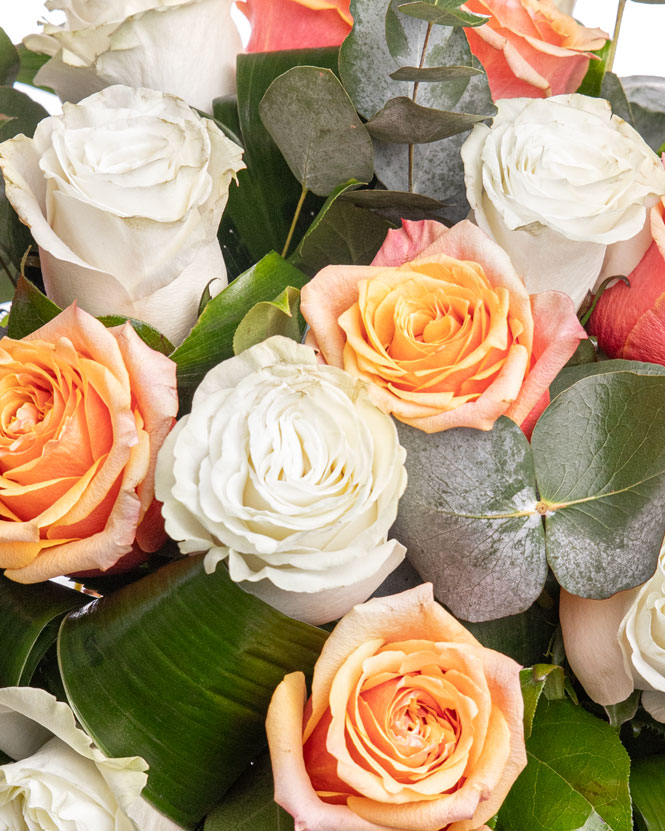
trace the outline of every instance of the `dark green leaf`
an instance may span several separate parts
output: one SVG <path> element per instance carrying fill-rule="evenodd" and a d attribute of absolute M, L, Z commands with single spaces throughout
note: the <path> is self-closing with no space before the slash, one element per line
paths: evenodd
<path fill-rule="evenodd" d="M 564 672 L 562 667 L 549 664 L 539 664 L 523 669 L 520 673 L 520 679 L 524 704 L 524 723 L 525 739 L 529 738 L 532 732 L 534 718 L 541 696 L 548 686 L 554 689 L 554 694 L 550 694 L 547 698 L 556 700 L 564 697 Z"/>
<path fill-rule="evenodd" d="M 401 3 L 398 8 L 404 14 L 435 24 L 445 26 L 473 27 L 482 25 L 487 22 L 490 18 L 486 16 L 480 16 L 459 9 L 460 3 L 443 0 L 435 0 L 435 2 L 427 2 L 423 0 L 416 0 L 416 2 Z"/>
<path fill-rule="evenodd" d="M 646 581 L 654 573 L 665 528 L 665 517 L 659 507 L 665 499 L 665 432 L 661 429 L 665 414 L 665 377 L 622 372 L 587 376 L 559 394 L 540 418 L 533 432 L 531 444 L 542 508 L 547 511 L 545 518 L 548 560 L 560 584 L 574 595 L 601 599 Z"/>
<path fill-rule="evenodd" d="M 592 53 L 597 59 L 590 59 L 587 72 L 577 92 L 586 95 L 594 97 L 601 97 L 601 92 L 602 84 L 606 69 L 607 60 L 611 47 L 612 41 L 608 40 L 601 49 Z"/>
<path fill-rule="evenodd" d="M 511 790 L 500 811 L 497 829 L 504 831 L 613 831 L 632 831 L 631 804 L 628 783 L 630 760 L 616 733 L 609 725 L 566 700 L 549 701 L 541 697 L 533 724 L 532 732 L 526 744 L 528 764 Z"/>
<path fill-rule="evenodd" d="M 469 130 L 475 124 L 487 118 L 487 116 L 443 111 L 420 106 L 407 97 L 400 97 L 389 101 L 383 109 L 367 122 L 366 127 L 372 137 L 383 142 L 410 144 L 435 142 Z"/>
<path fill-rule="evenodd" d="M 203 831 L 293 831 L 294 825 L 293 818 L 276 804 L 273 798 L 274 786 L 269 754 L 264 754 L 241 778 L 225 796 L 222 802 L 208 815 Z"/>
<path fill-rule="evenodd" d="M 213 99 L 213 116 L 215 121 L 227 136 L 229 138 L 241 147 L 243 147 L 242 134 L 238 111 L 238 105 L 237 96 L 233 95 Z"/>
<path fill-rule="evenodd" d="M 665 815 L 663 798 L 665 793 L 665 756 L 653 756 L 635 761 L 632 766 L 630 778 L 630 784 L 634 807 L 637 814 L 639 831 L 665 831 Z"/>
<path fill-rule="evenodd" d="M 641 691 L 635 690 L 625 701 L 610 705 L 605 705 L 605 709 L 610 725 L 619 730 L 623 724 L 630 721 L 636 715 L 640 700 Z"/>
<path fill-rule="evenodd" d="M 223 566 L 210 576 L 204 573 L 201 556 L 184 558 L 87 607 L 84 613 L 69 616 L 63 623 L 59 639 L 60 668 L 68 698 L 81 723 L 103 751 L 112 756 L 140 755 L 150 764 L 150 776 L 144 795 L 161 811 L 186 828 L 193 828 L 261 751 L 265 742 L 264 719 L 272 693 L 285 674 L 298 669 L 310 673 L 327 635 L 323 631 L 287 618 L 234 584 Z"/>
<path fill-rule="evenodd" d="M 142 340 L 151 348 L 168 356 L 173 352 L 174 348 L 173 344 L 165 336 L 152 326 L 142 321 L 124 316 L 118 315 L 110 315 L 97 318 L 107 327 L 113 327 L 122 325 L 128 321 Z"/>
<path fill-rule="evenodd" d="M 299 312 L 300 304 L 300 293 L 298 289 L 289 286 L 282 291 L 278 297 L 271 301 L 263 301 L 255 305 L 244 317 L 238 326 L 233 338 L 233 348 L 234 354 L 238 354 L 274 335 L 281 335 L 300 342 L 305 328 L 304 322 Z"/>
<path fill-rule="evenodd" d="M 50 646 L 55 642 L 60 622 L 67 612 L 87 604 L 91 598 L 53 582 L 45 582 L 33 585 L 23 585 L 0 576 L 0 641 L 4 646 L 0 653 L 0 686 L 28 685 L 39 662 Z"/>
<path fill-rule="evenodd" d="M 578 345 L 575 352 L 566 364 L 565 368 L 597 362 L 598 358 L 593 340 L 590 337 L 581 341 Z"/>
<path fill-rule="evenodd" d="M 294 67 L 272 82 L 260 104 L 260 114 L 264 125 L 280 149 L 292 172 L 305 189 L 321 196 L 326 196 L 341 183 L 351 179 L 369 183 L 373 175 L 373 156 L 372 143 L 348 95 L 332 71 L 314 67 Z"/>
<path fill-rule="evenodd" d="M 49 56 L 45 54 L 38 54 L 27 49 L 23 44 L 19 44 L 16 48 L 20 59 L 20 68 L 17 79 L 18 82 L 34 86 L 34 78 L 40 68 L 50 60 Z M 48 87 L 37 87 L 46 91 L 53 92 Z"/>
<path fill-rule="evenodd" d="M 345 192 L 340 198 L 357 206 L 378 212 L 390 219 L 394 218 L 397 223 L 402 219 L 440 218 L 440 212 L 445 206 L 436 200 L 420 194 L 379 189 L 372 190 L 354 190 Z"/>
<path fill-rule="evenodd" d="M 272 251 L 248 271 L 239 277 L 208 303 L 197 323 L 186 339 L 171 356 L 178 366 L 178 387 L 181 404 L 181 414 L 189 411 L 192 397 L 196 388 L 208 371 L 222 361 L 233 356 L 233 336 L 244 316 L 259 302 L 272 300 L 289 285 L 301 289 L 308 279 L 303 273 Z"/>
<path fill-rule="evenodd" d="M 483 70 L 469 66 L 445 66 L 443 67 L 403 67 L 392 73 L 390 77 L 394 80 L 398 81 L 439 82 L 464 77 L 470 77 L 477 74 L 481 74 Z"/>
<path fill-rule="evenodd" d="M 654 151 L 658 150 L 665 140 L 665 78 L 657 76 L 633 76 L 620 79 L 628 101 L 633 117 L 633 125 L 640 134 Z"/>
<path fill-rule="evenodd" d="M 489 432 L 463 428 L 452 429 L 430 435 L 404 425 L 398 425 L 401 444 L 407 449 L 408 487 L 400 503 L 398 517 L 392 533 L 407 547 L 409 558 L 423 578 L 433 583 L 436 596 L 457 616 L 474 621 L 483 621 L 523 612 L 538 598 L 545 583 L 547 568 L 542 521 L 534 508 L 538 502 L 532 458 L 527 439 L 517 425 L 507 418 L 500 418 Z"/>
<path fill-rule="evenodd" d="M 644 362 L 615 359 L 582 364 L 575 366 L 568 366 L 562 370 L 551 385 L 550 390 L 551 397 L 554 398 L 562 392 L 583 378 L 603 374 L 608 374 L 616 372 L 633 372 L 643 375 L 665 375 L 665 366 Z"/>
<path fill-rule="evenodd" d="M 20 65 L 20 61 L 18 53 L 15 47 L 3 29 L 0 29 L 0 85 L 12 86 L 15 81 L 16 81 Z"/>
<path fill-rule="evenodd" d="M 58 315 L 62 310 L 45 295 L 23 276 L 20 276 L 12 305 L 8 327 L 8 335 L 15 339 L 20 339 L 35 331 Z"/>
<path fill-rule="evenodd" d="M 21 261 L 27 250 L 32 246 L 36 251 L 36 244 L 32 238 L 30 231 L 20 220 L 5 195 L 4 181 L 0 173 L 0 244 L 4 264 L 3 268 L 7 266 L 12 279 L 16 279 L 20 270 Z"/>
<path fill-rule="evenodd" d="M 42 106 L 20 91 L 8 86 L 1 86 L 0 91 L 0 143 L 19 134 L 23 134 L 31 138 L 38 123 L 49 115 Z"/>
<path fill-rule="evenodd" d="M 621 79 L 612 72 L 606 72 L 603 78 L 601 90 L 601 97 L 607 99 L 611 104 L 613 113 L 626 121 L 631 125 L 634 125 L 634 118 L 631 106 L 623 87 Z"/>

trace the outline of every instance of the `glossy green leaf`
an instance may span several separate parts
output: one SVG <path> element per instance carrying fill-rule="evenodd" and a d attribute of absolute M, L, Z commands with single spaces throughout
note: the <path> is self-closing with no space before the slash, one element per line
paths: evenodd
<path fill-rule="evenodd" d="M 641 831 L 665 831 L 665 812 L 664 808 L 665 782 L 665 756 L 654 756 L 634 761 L 631 768 L 630 785 L 634 806 L 637 817 L 637 828 Z"/>
<path fill-rule="evenodd" d="M 48 55 L 36 53 L 29 50 L 22 44 L 18 44 L 16 49 L 20 59 L 20 67 L 17 79 L 18 82 L 34 86 L 34 80 L 35 76 L 41 67 L 51 59 Z M 53 92 L 48 87 L 37 87 L 46 91 Z"/>
<path fill-rule="evenodd" d="M 122 325 L 129 322 L 142 340 L 151 348 L 168 356 L 174 351 L 174 347 L 167 337 L 150 325 L 142 321 L 124 316 L 120 315 L 108 315 L 97 318 L 107 327 L 113 327 Z"/>
<path fill-rule="evenodd" d="M 474 27 L 482 25 L 488 21 L 489 17 L 472 14 L 459 8 L 461 4 L 455 0 L 434 0 L 434 2 L 426 2 L 426 0 L 415 0 L 415 2 L 401 3 L 398 7 L 403 14 L 426 21 L 433 24 L 445 26 Z"/>
<path fill-rule="evenodd" d="M 255 305 L 244 317 L 238 326 L 233 338 L 233 349 L 235 355 L 275 335 L 281 335 L 300 342 L 305 326 L 299 311 L 300 305 L 300 291 L 290 286 L 284 289 L 273 301 L 263 301 Z"/>
<path fill-rule="evenodd" d="M 348 95 L 333 72 L 327 69 L 312 67 L 294 67 L 273 81 L 260 103 L 260 114 L 264 125 L 280 149 L 293 174 L 305 189 L 321 196 L 326 196 L 341 183 L 351 179 L 369 182 L 373 176 L 373 152 L 371 140 L 358 116 Z"/>
<path fill-rule="evenodd" d="M 0 86 L 0 142 L 4 141 L 20 134 L 32 137 L 38 123 L 49 115 L 42 106 L 20 91 L 9 86 Z"/>
<path fill-rule="evenodd" d="M 373 138 L 384 142 L 408 144 L 427 143 L 438 141 L 469 130 L 475 124 L 485 119 L 488 116 L 444 111 L 420 106 L 407 97 L 401 97 L 390 100 L 365 126 Z"/>
<path fill-rule="evenodd" d="M 539 829 L 550 831 L 632 831 L 631 802 L 628 786 L 630 759 L 614 730 L 609 725 L 566 700 L 549 701 L 541 695 L 533 722 L 531 735 L 526 741 L 528 764 L 509 793 L 499 813 L 497 831 L 533 831 Z"/>
<path fill-rule="evenodd" d="M 552 399 L 583 378 L 603 374 L 610 374 L 616 372 L 633 372 L 643 375 L 665 375 L 665 366 L 644 362 L 614 359 L 610 360 L 588 363 L 567 367 L 562 370 L 550 386 L 550 392 Z"/>
<path fill-rule="evenodd" d="M 0 85 L 12 86 L 15 81 L 16 81 L 20 65 L 20 59 L 15 47 L 4 30 L 0 28 Z"/>
<path fill-rule="evenodd" d="M 601 49 L 592 53 L 597 59 L 590 60 L 586 74 L 577 92 L 586 95 L 594 97 L 602 97 L 601 92 L 603 80 L 606 70 L 607 59 L 610 53 L 612 40 L 608 40 Z"/>
<path fill-rule="evenodd" d="M 226 795 L 221 803 L 207 816 L 203 831 L 294 831 L 294 819 L 273 801 L 274 785 L 269 754 L 264 754 L 247 771 Z"/>
<path fill-rule="evenodd" d="M 547 571 L 543 526 L 535 507 L 538 501 L 533 464 L 528 441 L 517 425 L 507 418 L 500 418 L 489 432 L 463 428 L 428 434 L 404 425 L 398 425 L 400 441 L 407 451 L 408 486 L 400 504 L 393 535 L 407 547 L 409 558 L 423 579 L 433 582 L 436 595 L 456 616 L 473 621 L 491 620 L 522 612 L 538 598 L 545 583 Z"/>
<path fill-rule="evenodd" d="M 208 371 L 222 361 L 233 356 L 233 336 L 238 326 L 247 313 L 259 302 L 272 300 L 289 285 L 301 289 L 308 279 L 304 274 L 277 254 L 271 252 L 244 274 L 239 277 L 208 303 L 201 316 L 189 335 L 171 356 L 178 366 L 178 387 L 181 404 L 181 413 L 188 412 L 195 389 Z"/>
<path fill-rule="evenodd" d="M 657 76 L 644 76 L 639 75 L 620 79 L 629 103 L 635 128 L 654 151 L 658 150 L 665 140 L 665 78 Z"/>
<path fill-rule="evenodd" d="M 0 576 L 0 641 L 5 646 L 0 652 L 0 686 L 28 685 L 39 662 L 51 645 L 55 643 L 60 622 L 66 613 L 88 603 L 90 598 L 80 593 L 53 582 L 45 582 L 33 585 L 23 585 Z"/>
<path fill-rule="evenodd" d="M 665 519 L 660 508 L 665 498 L 665 432 L 661 428 L 665 415 L 665 376 L 638 375 L 627 371 L 585 377 L 557 396 L 536 424 L 531 442 L 540 498 L 545 517 L 548 560 L 560 584 L 573 594 L 600 599 L 645 582 L 654 573 L 665 528 Z"/>
<path fill-rule="evenodd" d="M 415 81 L 429 83 L 445 81 L 462 77 L 470 77 L 474 75 L 481 74 L 483 70 L 470 66 L 444 66 L 440 67 L 402 67 L 389 75 L 393 80 L 400 81 Z"/>
<path fill-rule="evenodd" d="M 140 755 L 150 764 L 149 782 L 143 793 L 158 809 L 186 828 L 192 828 L 208 813 L 262 749 L 265 742 L 264 719 L 272 693 L 285 674 L 300 669 L 310 674 L 327 633 L 286 617 L 232 583 L 223 565 L 212 575 L 205 574 L 201 556 L 182 559 L 68 617 L 62 625 L 59 640 L 59 660 L 67 697 L 82 724 L 102 750 L 111 756 Z"/>
<path fill-rule="evenodd" d="M 547 687 L 554 688 L 554 695 L 550 694 L 549 698 L 558 699 L 563 698 L 564 682 L 564 672 L 562 667 L 549 664 L 538 664 L 520 671 L 520 680 L 524 705 L 524 725 L 525 739 L 529 738 L 532 732 L 534 718 L 541 696 Z"/>
<path fill-rule="evenodd" d="M 20 339 L 35 331 L 58 315 L 63 310 L 50 300 L 35 286 L 23 276 L 20 276 L 18 281 L 9 319 L 8 330 L 9 336 L 15 339 Z"/>

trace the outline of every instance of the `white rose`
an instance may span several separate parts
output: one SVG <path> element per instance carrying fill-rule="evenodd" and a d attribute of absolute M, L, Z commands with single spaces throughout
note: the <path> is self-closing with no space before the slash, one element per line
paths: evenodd
<path fill-rule="evenodd" d="M 206 568 L 211 572 L 220 560 L 227 560 L 231 578 L 285 613 L 311 623 L 324 623 L 339 617 L 367 598 L 402 560 L 406 549 L 386 536 L 396 517 L 398 502 L 406 486 L 405 455 L 392 420 L 370 403 L 365 387 L 343 371 L 317 362 L 314 350 L 282 337 L 273 337 L 210 370 L 195 393 L 191 414 L 179 421 L 161 450 L 156 471 L 156 496 L 164 505 L 167 533 L 179 542 L 182 553 L 207 551 Z"/>
<path fill-rule="evenodd" d="M 71 708 L 43 690 L 26 687 L 0 688 L 0 750 L 15 761 L 0 766 L 0 831 L 36 831 L 43 828 L 52 831 L 146 831 L 175 831 L 178 827 L 139 797 L 147 779 L 147 765 L 141 757 L 110 758 L 94 747 L 89 737 L 77 727 Z"/>
<path fill-rule="evenodd" d="M 642 705 L 658 721 L 665 722 L 665 547 L 661 552 L 657 569 L 652 578 L 640 587 L 619 593 L 608 600 L 596 601 L 583 599 L 562 592 L 560 615 L 567 657 L 573 670 L 591 698 L 604 705 L 616 704 L 626 699 L 635 689 L 643 691 Z"/>
<path fill-rule="evenodd" d="M 553 289 L 569 293 L 577 308 L 600 278 L 630 273 L 652 243 L 647 221 L 647 207 L 665 192 L 665 171 L 658 158 L 631 126 L 613 114 L 607 101 L 574 94 L 541 99 L 514 99 L 497 101 L 498 113 L 491 128 L 483 124 L 476 125 L 462 148 L 467 195 L 478 225 L 507 251 L 531 294 Z"/>
<path fill-rule="evenodd" d="M 67 23 L 61 26 L 44 24 L 42 33 L 28 36 L 24 42 L 30 50 L 50 55 L 51 59 L 39 71 L 35 79 L 38 84 L 53 87 L 63 101 L 77 101 L 112 84 L 146 87 L 179 96 L 194 107 L 210 112 L 213 98 L 235 92 L 235 57 L 242 47 L 238 31 L 231 17 L 232 0 L 48 0 L 46 8 L 65 12 Z"/>
<path fill-rule="evenodd" d="M 39 245 L 43 275 L 48 295 L 63 308 L 76 299 L 81 307 L 95 315 L 115 313 L 142 319 L 162 330 L 173 342 L 180 342 L 196 320 L 199 301 L 207 284 L 215 278 L 213 294 L 227 284 L 226 270 L 216 234 L 232 178 L 242 166 L 242 149 L 226 138 L 210 119 L 202 119 L 181 100 L 150 90 L 116 86 L 107 88 L 76 105 L 65 105 L 63 114 L 42 120 L 32 140 L 22 135 L 0 144 L 0 167 L 5 177 L 6 196 Z"/>

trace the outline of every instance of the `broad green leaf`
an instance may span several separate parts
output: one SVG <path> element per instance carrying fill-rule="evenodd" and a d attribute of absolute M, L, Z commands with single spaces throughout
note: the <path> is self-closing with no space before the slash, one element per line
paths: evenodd
<path fill-rule="evenodd" d="M 431 83 L 445 81 L 462 77 L 470 77 L 474 75 L 481 74 L 483 70 L 470 66 L 444 66 L 440 67 L 402 67 L 389 76 L 396 81 L 414 81 Z"/>
<path fill-rule="evenodd" d="M 372 142 L 357 114 L 350 98 L 333 72 L 327 69 L 303 66 L 290 69 L 273 82 L 262 99 L 259 109 L 264 125 L 281 151 L 293 174 L 305 189 L 321 196 L 326 196 L 341 183 L 351 179 L 369 183 L 373 175 L 373 157 Z"/>
<path fill-rule="evenodd" d="M 305 326 L 299 311 L 300 305 L 300 291 L 290 286 L 286 287 L 273 301 L 263 301 L 255 305 L 244 317 L 237 328 L 233 338 L 233 350 L 236 355 L 274 335 L 281 335 L 299 342 L 304 332 Z"/>
<path fill-rule="evenodd" d="M 610 360 L 588 363 L 567 367 L 562 370 L 550 386 L 550 395 L 554 398 L 580 380 L 586 377 L 617 372 L 633 372 L 643 375 L 665 375 L 665 366 L 644 362 L 614 359 Z"/>
<path fill-rule="evenodd" d="M 637 817 L 637 828 L 641 831 L 665 831 L 665 813 L 663 800 L 665 792 L 665 756 L 654 756 L 634 761 L 631 768 L 630 785 L 633 802 Z"/>
<path fill-rule="evenodd" d="M 625 78 L 621 78 L 621 82 L 630 106 L 633 117 L 633 124 L 635 128 L 654 151 L 658 150 L 665 140 L 665 78 L 654 76 L 633 76 Z"/>
<path fill-rule="evenodd" d="M 430 435 L 404 425 L 398 425 L 400 441 L 407 451 L 408 486 L 400 504 L 393 535 L 407 547 L 409 558 L 424 580 L 432 581 L 436 595 L 456 616 L 473 621 L 491 620 L 524 611 L 538 598 L 545 583 L 547 572 L 543 525 L 536 509 L 538 500 L 532 459 L 528 441 L 517 425 L 507 418 L 500 418 L 489 432 L 464 428 L 452 429 Z"/>
<path fill-rule="evenodd" d="M 248 271 L 239 277 L 208 303 L 190 334 L 171 356 L 178 366 L 178 387 L 181 405 L 181 414 L 189 411 L 194 391 L 208 371 L 222 361 L 233 356 L 233 336 L 238 326 L 247 313 L 259 302 L 272 300 L 289 285 L 301 289 L 308 279 L 303 273 L 272 251 Z"/>
<path fill-rule="evenodd" d="M 23 93 L 9 86 L 0 86 L 0 142 L 4 141 L 20 134 L 32 137 L 38 123 L 50 114 L 39 104 Z"/>
<path fill-rule="evenodd" d="M 0 686 L 28 685 L 39 662 L 51 645 L 55 643 L 60 622 L 67 612 L 89 603 L 89 597 L 58 584 L 49 581 L 33 585 L 22 585 L 0 575 L 0 641 L 4 646 L 0 653 Z"/>
<path fill-rule="evenodd" d="M 591 59 L 585 76 L 577 92 L 586 95 L 594 97 L 601 97 L 601 91 L 603 80 L 606 70 L 607 59 L 611 48 L 611 40 L 608 40 L 601 49 L 593 52 L 597 59 Z"/>
<path fill-rule="evenodd" d="M 486 16 L 480 16 L 464 11 L 459 8 L 461 4 L 455 1 L 451 2 L 444 0 L 434 0 L 434 2 L 426 2 L 426 0 L 415 0 L 415 2 L 401 3 L 398 7 L 403 14 L 426 21 L 430 23 L 445 26 L 473 27 L 482 25 L 487 22 L 490 18 Z"/>
<path fill-rule="evenodd" d="M 149 781 L 143 793 L 158 809 L 186 828 L 193 828 L 216 804 L 265 745 L 264 720 L 273 691 L 285 674 L 298 669 L 310 674 L 327 635 L 323 631 L 286 617 L 235 585 L 222 565 L 210 576 L 203 571 L 202 556 L 184 558 L 91 605 L 64 620 L 59 636 L 59 657 L 62 677 L 69 701 L 82 724 L 101 749 L 110 756 L 141 755 L 150 765 Z"/>
<path fill-rule="evenodd" d="M 385 142 L 402 144 L 431 143 L 467 131 L 476 123 L 483 120 L 488 116 L 444 111 L 420 106 L 407 97 L 391 99 L 365 126 L 373 138 Z"/>
<path fill-rule="evenodd" d="M 16 291 L 13 301 L 9 319 L 8 330 L 9 336 L 15 339 L 20 339 L 35 331 L 58 315 L 62 310 L 21 274 L 18 280 Z"/>
<path fill-rule="evenodd" d="M 293 818 L 273 801 L 274 785 L 269 754 L 264 754 L 254 763 L 226 795 L 220 804 L 207 816 L 203 831 L 293 831 L 294 824 Z"/>
<path fill-rule="evenodd" d="M 120 315 L 110 315 L 97 318 L 107 327 L 113 327 L 122 325 L 129 322 L 141 339 L 151 348 L 168 356 L 174 351 L 174 346 L 162 333 L 150 325 L 140 320 Z"/>
<path fill-rule="evenodd" d="M 51 59 L 48 55 L 36 53 L 29 50 L 22 44 L 18 44 L 16 49 L 20 59 L 20 66 L 17 81 L 28 85 L 35 86 L 34 81 L 35 76 L 41 67 Z M 48 87 L 37 87 L 46 91 L 53 92 Z"/>
<path fill-rule="evenodd" d="M 564 672 L 562 667 L 550 664 L 538 664 L 524 669 L 520 673 L 520 679 L 524 704 L 524 723 L 525 739 L 529 738 L 532 732 L 534 718 L 541 696 L 545 692 L 548 700 L 556 700 L 564 698 Z M 546 692 L 550 688 L 549 696 Z"/>
<path fill-rule="evenodd" d="M 665 499 L 665 432 L 661 429 L 665 414 L 665 376 L 615 372 L 586 377 L 558 395 L 540 418 L 533 432 L 531 443 L 541 504 L 545 519 L 548 560 L 560 584 L 574 595 L 602 599 L 646 581 L 654 572 L 665 528 L 665 517 L 660 509 Z"/>
<path fill-rule="evenodd" d="M 621 79 L 612 72 L 605 72 L 602 82 L 601 91 L 601 97 L 606 99 L 610 102 L 613 113 L 626 121 L 631 125 L 634 125 L 634 118 L 632 108 L 630 102 L 627 97 Z"/>
<path fill-rule="evenodd" d="M 499 813 L 498 830 L 504 831 L 632 831 L 631 804 L 628 783 L 630 760 L 618 736 L 609 725 L 566 700 L 549 701 L 542 695 L 533 722 L 531 734 L 526 743 L 528 764 L 510 791 Z"/>
<path fill-rule="evenodd" d="M 15 81 L 16 81 L 20 65 L 20 61 L 18 53 L 15 47 L 3 29 L 0 29 L 0 85 L 12 86 Z"/>
<path fill-rule="evenodd" d="M 237 61 L 237 92 L 238 100 L 237 121 L 229 121 L 227 109 L 217 107 L 217 117 L 234 130 L 240 128 L 246 168 L 238 174 L 238 187 L 232 186 L 218 235 L 232 279 L 244 272 L 271 250 L 282 251 L 302 189 L 260 119 L 259 103 L 272 81 L 294 66 L 304 64 L 334 69 L 337 65 L 338 49 L 322 49 L 285 51 L 239 55 Z M 322 200 L 310 194 L 306 202 L 296 234 L 301 237 L 321 206 Z"/>

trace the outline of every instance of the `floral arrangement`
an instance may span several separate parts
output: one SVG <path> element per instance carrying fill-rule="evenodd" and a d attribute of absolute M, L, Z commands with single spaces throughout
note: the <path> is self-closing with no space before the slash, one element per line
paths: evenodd
<path fill-rule="evenodd" d="M 65 22 L 47 23 L 17 47 L 0 30 L 0 263 L 10 305 L 0 344 L 0 830 L 27 831 L 661 831 L 665 805 L 665 204 L 665 101 L 662 78 L 620 78 L 611 70 L 625 3 L 620 0 L 614 37 L 579 24 L 564 0 L 263 0 L 147 0 L 47 0 Z M 15 81 L 56 91 L 64 110 L 52 116 L 13 85 Z M 244 48 L 233 20 L 245 17 L 252 31 Z"/>

